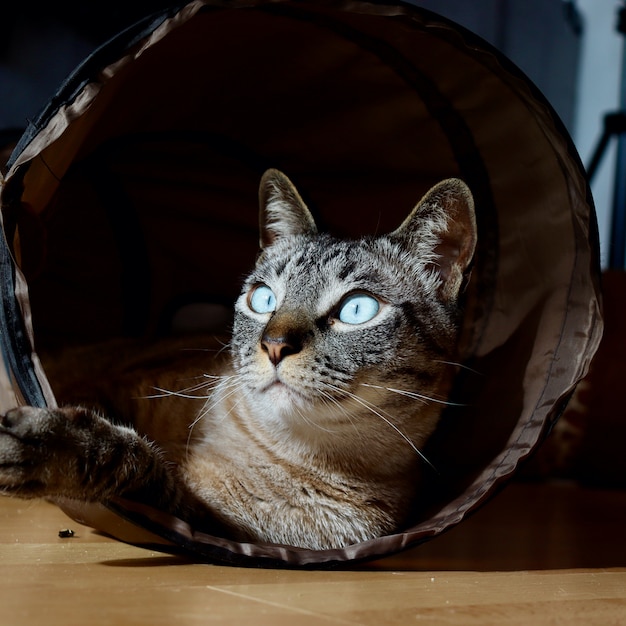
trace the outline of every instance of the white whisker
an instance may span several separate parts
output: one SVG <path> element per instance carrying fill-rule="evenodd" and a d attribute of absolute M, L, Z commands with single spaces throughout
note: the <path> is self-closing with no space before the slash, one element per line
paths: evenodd
<path fill-rule="evenodd" d="M 241 391 L 245 391 L 244 383 L 236 377 L 228 377 L 223 381 L 224 385 L 217 385 L 212 389 L 218 392 L 207 396 L 207 402 L 198 416 L 189 426 L 190 430 L 207 415 L 213 412 L 213 409 L 220 403 Z M 231 408 L 226 415 L 228 415 L 244 398 L 240 398 Z"/>
<path fill-rule="evenodd" d="M 241 396 L 230 408 L 223 417 L 224 420 L 236 409 L 243 400 L 247 392 L 243 381 L 237 376 L 222 377 L 222 380 L 224 389 L 219 388 L 223 385 L 217 385 L 217 390 L 215 397 L 212 395 L 208 396 L 207 401 L 202 409 L 188 427 L 189 432 L 187 439 L 187 454 L 189 451 L 190 443 L 195 426 L 212 413 L 215 407 L 226 399 L 241 391 Z"/>
<path fill-rule="evenodd" d="M 401 431 L 399 427 L 392 422 L 390 418 L 383 415 L 381 408 L 362 398 L 356 394 L 327 383 L 326 386 L 339 392 L 348 398 L 352 399 L 369 411 L 381 419 L 399 435 L 433 471 L 437 472 L 437 470 L 424 454 L 417 447 L 414 443 L 406 434 Z"/>
<path fill-rule="evenodd" d="M 353 415 L 343 406 L 339 400 L 321 389 L 317 389 L 325 406 L 337 409 L 347 418 L 357 435 L 361 438 L 361 434 L 353 418 Z M 329 429 L 323 429 L 327 432 L 336 432 Z"/>
<path fill-rule="evenodd" d="M 143 399 L 154 399 L 168 397 L 178 397 L 188 399 L 200 399 L 209 397 L 211 392 L 222 382 L 233 377 L 229 376 L 216 376 L 204 374 L 200 377 L 196 377 L 203 379 L 198 384 L 178 390 L 172 390 L 159 387 L 153 387 L 157 393 L 151 395 L 143 396 Z M 208 390 L 208 393 L 199 394 L 195 394 L 201 390 Z"/>
<path fill-rule="evenodd" d="M 303 412 L 299 407 L 294 407 L 295 410 L 300 418 L 308 425 L 323 432 L 332 433 L 336 432 L 310 420 Z"/>
<path fill-rule="evenodd" d="M 185 390 L 179 391 L 168 390 L 156 387 L 155 386 L 155 391 L 160 392 L 155 394 L 145 396 L 141 399 L 155 399 L 169 397 L 175 397 L 187 399 L 201 399 L 206 397 L 206 395 L 198 395 L 192 394 Z"/>
<path fill-rule="evenodd" d="M 457 362 L 442 360 L 436 360 L 432 362 L 439 363 L 454 366 L 465 370 L 480 376 L 484 376 L 484 374 L 468 366 L 461 363 Z"/>
<path fill-rule="evenodd" d="M 361 382 L 362 386 L 384 390 L 408 397 L 423 401 L 426 404 L 431 402 L 433 403 L 442 404 L 446 406 L 463 407 L 468 405 L 439 399 L 428 396 L 415 392 L 376 385 Z"/>

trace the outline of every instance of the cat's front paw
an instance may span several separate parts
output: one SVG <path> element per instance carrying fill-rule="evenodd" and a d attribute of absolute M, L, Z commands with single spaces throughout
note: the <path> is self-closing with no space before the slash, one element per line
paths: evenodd
<path fill-rule="evenodd" d="M 44 433 L 49 432 L 52 424 L 55 420 L 55 416 L 54 412 L 48 409 L 29 406 L 22 406 L 11 410 L 0 417 L 0 433 L 5 434 L 22 439 L 27 439 L 40 436 Z"/>
<path fill-rule="evenodd" d="M 27 497 L 46 495 L 46 466 L 49 462 L 50 446 L 46 443 L 54 439 L 55 425 L 59 418 L 54 412 L 47 409 L 26 406 L 11 410 L 0 417 L 0 490 L 6 493 L 13 493 Z"/>
<path fill-rule="evenodd" d="M 45 409 L 26 406 L 11 410 L 0 417 L 0 493 L 13 494 L 25 498 L 58 496 L 88 501 L 105 501 L 117 495 L 150 491 L 150 497 L 158 496 L 170 479 L 159 453 L 145 440 L 129 428 L 113 425 L 110 421 L 91 410 L 80 407 Z"/>

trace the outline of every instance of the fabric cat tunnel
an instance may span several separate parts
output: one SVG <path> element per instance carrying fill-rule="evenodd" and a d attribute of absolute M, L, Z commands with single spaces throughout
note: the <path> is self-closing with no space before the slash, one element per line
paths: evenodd
<path fill-rule="evenodd" d="M 4 235 L 0 248 L 1 410 L 23 403 L 54 406 L 55 398 L 36 353 L 61 344 L 79 344 L 121 336 L 150 336 L 169 328 L 179 311 L 228 304 L 237 295 L 240 277 L 252 266 L 257 250 L 257 184 L 266 167 L 278 167 L 292 178 L 326 230 L 349 236 L 393 230 L 428 187 L 451 175 L 465 179 L 476 198 L 479 244 L 468 295 L 462 344 L 463 362 L 455 381 L 454 401 L 425 453 L 438 470 L 420 501 L 420 518 L 401 532 L 343 550 L 311 551 L 284 546 L 240 544 L 204 534 L 167 514 L 129 502 L 116 502 L 107 507 L 61 503 L 71 515 L 124 540 L 186 549 L 202 558 L 228 563 L 319 567 L 390 554 L 435 536 L 454 525 L 489 498 L 541 442 L 587 369 L 602 330 L 595 218 L 588 185 L 572 143 L 550 106 L 524 75 L 496 50 L 455 24 L 410 5 L 392 2 L 279 0 L 194 1 L 147 18 L 98 49 L 67 80 L 27 130 L 13 154 L 1 192 Z"/>

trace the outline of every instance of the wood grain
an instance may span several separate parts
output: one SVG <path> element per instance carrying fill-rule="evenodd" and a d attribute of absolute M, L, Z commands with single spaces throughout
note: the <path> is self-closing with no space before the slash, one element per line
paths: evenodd
<path fill-rule="evenodd" d="M 209 565 L 120 543 L 73 522 L 51 504 L 0 498 L 0 624 L 15 626 L 39 624 L 141 626 L 254 623 L 259 625 L 308 624 L 394 625 L 399 624 L 462 625 L 626 624 L 626 493 L 619 491 L 592 491 L 569 485 L 535 485 L 513 484 L 483 510 L 442 537 L 406 553 L 347 570 L 310 572 L 247 569 Z M 68 528 L 75 532 L 72 538 L 59 538 L 59 531 Z"/>

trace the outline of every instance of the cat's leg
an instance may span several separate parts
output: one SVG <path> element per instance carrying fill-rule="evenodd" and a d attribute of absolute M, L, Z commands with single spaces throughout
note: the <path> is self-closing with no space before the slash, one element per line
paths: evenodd
<path fill-rule="evenodd" d="M 178 508 L 178 491 L 174 471 L 169 467 L 155 447 L 129 428 L 117 426 L 90 410 L 73 407 L 50 410 L 26 406 L 12 410 L 0 417 L 0 492 L 27 498 L 60 496 L 87 501 L 106 501 L 118 496 L 129 496 L 172 511 Z"/>

